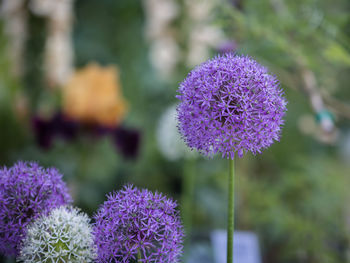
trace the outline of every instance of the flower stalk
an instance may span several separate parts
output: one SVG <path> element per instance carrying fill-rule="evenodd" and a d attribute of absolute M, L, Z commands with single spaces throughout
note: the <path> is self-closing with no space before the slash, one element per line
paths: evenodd
<path fill-rule="evenodd" d="M 233 263 L 233 252 L 234 228 L 234 158 L 232 161 L 230 158 L 229 163 L 229 169 L 228 188 L 229 186 L 228 195 L 228 222 L 227 241 L 227 263 Z"/>
<path fill-rule="evenodd" d="M 142 263 L 142 257 L 140 249 L 138 249 L 137 257 L 137 261 L 138 263 Z"/>
<path fill-rule="evenodd" d="M 268 69 L 261 65 L 249 56 L 237 55 L 233 53 L 228 53 L 207 61 L 193 69 L 179 86 L 177 98 L 181 101 L 177 108 L 178 128 L 187 145 L 192 149 L 196 149 L 205 156 L 212 157 L 219 152 L 223 158 L 230 159 L 229 173 L 228 226 L 227 251 L 227 263 L 233 263 L 234 208 L 234 158 L 238 156 L 240 158 L 248 152 L 256 155 L 280 139 L 281 129 L 284 123 L 283 118 L 287 109 L 283 91 L 278 80 L 274 75 L 270 74 Z"/>

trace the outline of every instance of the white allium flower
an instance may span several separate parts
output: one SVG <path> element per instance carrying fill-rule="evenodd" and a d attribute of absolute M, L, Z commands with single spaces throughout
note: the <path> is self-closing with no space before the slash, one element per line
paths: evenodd
<path fill-rule="evenodd" d="M 177 127 L 176 112 L 176 105 L 172 105 L 163 113 L 159 120 L 157 131 L 157 140 L 159 149 L 161 152 L 168 160 L 175 161 L 181 158 L 190 159 L 188 158 L 193 158 L 197 156 L 196 152 L 190 150 L 186 145 L 182 139 Z"/>
<path fill-rule="evenodd" d="M 27 234 L 22 244 L 20 255 L 16 261 L 27 263 L 54 262 L 76 263 L 91 262 L 96 258 L 96 249 L 94 243 L 90 221 L 87 215 L 76 208 L 61 206 L 61 207 L 54 209 L 46 216 L 42 216 L 36 219 L 32 224 L 28 226 Z"/>

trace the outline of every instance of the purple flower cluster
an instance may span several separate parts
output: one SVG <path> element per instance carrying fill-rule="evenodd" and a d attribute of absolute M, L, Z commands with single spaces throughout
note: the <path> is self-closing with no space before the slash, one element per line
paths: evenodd
<path fill-rule="evenodd" d="M 99 210 L 95 216 L 96 223 L 94 228 L 95 240 L 98 251 L 98 262 L 137 262 L 143 262 L 174 263 L 178 262 L 182 251 L 183 230 L 177 210 L 175 209 L 177 205 L 175 201 L 167 198 L 159 193 L 153 193 L 145 189 L 140 190 L 130 185 L 124 187 L 121 191 L 110 194 L 107 200 Z"/>
<path fill-rule="evenodd" d="M 234 159 L 235 152 L 241 158 L 245 152 L 260 153 L 262 149 L 269 147 L 273 142 L 279 138 L 287 103 L 284 97 L 278 81 L 275 76 L 269 74 L 267 69 L 249 57 L 228 53 L 206 62 L 194 69 L 180 85 L 177 98 L 181 101 L 177 109 L 180 132 L 189 147 L 198 149 L 202 154 L 210 156 L 217 153 L 221 153 L 223 157 Z"/>
<path fill-rule="evenodd" d="M 16 256 L 19 252 L 19 246 L 24 237 L 27 225 L 40 215 L 47 212 L 56 207 L 71 203 L 72 201 L 65 184 L 62 180 L 62 175 L 54 168 L 45 169 L 41 167 L 36 163 L 18 162 L 13 167 L 0 169 L 0 253 L 9 256 Z"/>

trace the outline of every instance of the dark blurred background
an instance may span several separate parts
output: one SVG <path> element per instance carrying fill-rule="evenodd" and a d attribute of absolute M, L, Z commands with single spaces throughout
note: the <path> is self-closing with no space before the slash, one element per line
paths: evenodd
<path fill-rule="evenodd" d="M 258 156 L 247 155 L 236 161 L 236 229 L 255 232 L 259 238 L 263 263 L 339 263 L 350 262 L 350 122 L 350 2 L 346 0 L 329 1 L 325 0 L 235 0 L 227 1 L 205 0 L 61 0 L 2 0 L 0 30 L 0 166 L 11 165 L 18 160 L 34 160 L 45 166 L 55 166 L 61 171 L 72 192 L 76 204 L 91 216 L 105 199 L 105 195 L 129 182 L 139 187 L 163 192 L 179 201 L 181 210 L 191 211 L 183 216 L 187 226 L 186 255 L 184 262 L 214 262 L 210 233 L 214 230 L 226 228 L 227 174 L 227 161 L 217 157 L 209 160 L 189 153 L 178 137 L 173 111 L 169 110 L 176 102 L 175 95 L 179 84 L 194 66 L 220 53 L 231 52 L 250 55 L 269 68 L 280 80 L 289 103 L 281 140 Z M 12 262 L 11 259 L 0 258 L 0 262 Z"/>

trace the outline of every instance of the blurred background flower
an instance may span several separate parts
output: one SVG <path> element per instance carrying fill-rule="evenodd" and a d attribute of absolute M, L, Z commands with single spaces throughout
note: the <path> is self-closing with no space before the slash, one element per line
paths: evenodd
<path fill-rule="evenodd" d="M 124 156 L 128 158 L 135 158 L 138 152 L 140 137 L 139 131 L 133 129 L 129 129 L 121 126 L 121 123 L 125 116 L 127 109 L 126 102 L 122 96 L 118 72 L 116 68 L 112 66 L 106 67 L 101 67 L 93 63 L 75 73 L 63 89 L 62 100 L 62 113 L 58 112 L 51 117 L 47 117 L 38 115 L 33 118 L 33 125 L 38 144 L 45 149 L 51 148 L 54 138 L 58 136 L 70 141 L 82 133 L 86 133 L 98 138 L 103 135 L 110 135 L 114 143 Z"/>
<path fill-rule="evenodd" d="M 176 110 L 177 105 L 175 104 L 167 108 L 161 116 L 159 120 L 158 125 L 156 136 L 158 144 L 159 149 L 166 158 L 171 161 L 175 161 L 183 158 L 186 159 L 196 158 L 197 154 L 193 151 L 188 148 L 182 139 L 177 127 L 177 123 Z"/>
<path fill-rule="evenodd" d="M 214 1 L 190 0 L 185 0 L 184 5 L 187 16 L 187 22 L 189 23 L 188 44 L 186 63 L 190 68 L 202 63 L 210 57 L 211 51 L 216 48 L 220 48 L 223 44 L 229 42 L 222 28 L 215 24 L 215 12 L 218 2 Z"/>
<path fill-rule="evenodd" d="M 174 24 L 178 17 L 179 17 L 180 7 L 178 2 L 174 0 L 143 0 L 146 19 L 145 30 L 145 34 L 146 38 L 150 44 L 150 51 L 149 55 L 150 61 L 159 74 L 161 78 L 165 80 L 173 75 L 181 56 L 179 44 L 176 37 L 177 33 Z"/>
<path fill-rule="evenodd" d="M 45 80 L 50 87 L 58 87 L 64 85 L 73 72 L 73 49 L 71 36 L 73 17 L 73 6 L 74 0 L 61 0 L 57 1 L 53 0 L 31 0 L 29 6 L 32 12 L 36 15 L 45 17 L 47 21 L 47 36 L 44 55 Z"/>
<path fill-rule="evenodd" d="M 68 118 L 90 124 L 97 124 L 109 127 L 113 127 L 118 125 L 121 123 L 125 116 L 127 108 L 126 102 L 122 95 L 118 69 L 112 66 L 106 67 L 101 67 L 97 64 L 91 63 L 84 68 L 77 71 L 68 82 L 63 89 L 63 112 Z"/>

